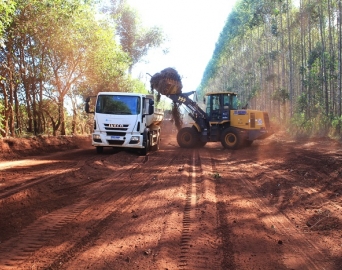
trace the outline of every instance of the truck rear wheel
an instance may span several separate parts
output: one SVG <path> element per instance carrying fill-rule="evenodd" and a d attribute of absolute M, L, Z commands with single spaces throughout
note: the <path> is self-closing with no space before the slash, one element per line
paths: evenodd
<path fill-rule="evenodd" d="M 160 132 L 158 132 L 157 137 L 157 141 L 155 145 L 153 146 L 152 147 L 153 152 L 154 151 L 158 151 L 160 148 Z"/>
<path fill-rule="evenodd" d="M 230 127 L 226 129 L 225 129 L 222 134 L 221 137 L 221 143 L 224 148 L 231 149 L 237 149 L 241 146 L 242 140 L 242 139 L 238 130 L 234 128 Z"/>
<path fill-rule="evenodd" d="M 181 148 L 192 148 L 196 146 L 198 144 L 199 140 L 199 136 L 198 132 L 194 129 L 190 127 L 185 127 L 181 129 L 180 129 L 177 135 L 177 142 Z"/>

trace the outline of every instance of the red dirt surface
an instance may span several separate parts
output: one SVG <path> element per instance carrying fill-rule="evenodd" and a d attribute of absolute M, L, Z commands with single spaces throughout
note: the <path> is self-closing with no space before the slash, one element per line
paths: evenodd
<path fill-rule="evenodd" d="M 260 142 L 255 142 L 249 147 L 234 151 L 224 150 L 220 143 L 208 143 L 205 147 L 197 149 L 181 149 L 175 141 L 176 131 L 168 122 L 163 123 L 161 149 L 144 157 L 132 151 L 105 149 L 104 154 L 98 154 L 90 144 L 90 137 L 45 137 L 33 139 L 3 139 L 0 144 L 0 269 L 234 269 L 316 269 L 337 270 L 342 268 L 342 149 L 340 143 L 329 139 L 304 140 L 296 141 L 279 132 Z"/>

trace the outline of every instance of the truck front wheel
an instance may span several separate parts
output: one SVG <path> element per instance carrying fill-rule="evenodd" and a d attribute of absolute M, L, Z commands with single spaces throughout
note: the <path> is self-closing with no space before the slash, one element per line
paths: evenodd
<path fill-rule="evenodd" d="M 97 146 L 96 148 L 96 152 L 99 154 L 103 153 L 103 147 L 101 146 Z"/>
<path fill-rule="evenodd" d="M 194 129 L 190 127 L 185 127 L 181 129 L 180 129 L 177 135 L 177 142 L 181 148 L 191 148 L 195 147 L 198 143 L 199 141 L 199 137 L 198 132 Z"/>
<path fill-rule="evenodd" d="M 234 128 L 230 127 L 226 129 L 225 129 L 222 134 L 221 137 L 221 143 L 224 148 L 231 149 L 237 149 L 241 146 L 242 140 L 242 139 L 238 130 Z"/>
<path fill-rule="evenodd" d="M 150 145 L 149 134 L 147 134 L 146 139 L 144 141 L 144 149 L 143 147 L 140 151 L 140 153 L 142 156 L 146 156 L 148 152 L 150 149 Z"/>

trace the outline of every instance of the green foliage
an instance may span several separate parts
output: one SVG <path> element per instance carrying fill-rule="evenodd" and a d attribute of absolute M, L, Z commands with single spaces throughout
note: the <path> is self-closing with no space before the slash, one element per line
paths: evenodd
<path fill-rule="evenodd" d="M 281 88 L 277 90 L 272 94 L 272 100 L 274 100 L 280 102 L 282 103 L 280 104 L 285 104 L 286 101 L 289 100 L 289 96 L 290 98 L 288 91 L 285 90 L 287 89 Z"/>
<path fill-rule="evenodd" d="M 315 48 L 311 51 L 308 60 L 308 68 L 311 69 L 320 58 L 322 54 L 322 47 L 320 43 L 318 43 Z"/>
<path fill-rule="evenodd" d="M 332 120 L 332 127 L 336 129 L 340 129 L 342 126 L 342 115 L 340 116 L 335 116 Z"/>
<path fill-rule="evenodd" d="M 306 94 L 304 93 L 302 93 L 298 98 L 297 104 L 297 108 L 298 112 L 303 113 L 307 112 L 308 108 L 308 98 Z"/>
<path fill-rule="evenodd" d="M 155 48 L 160 46 L 164 41 L 164 35 L 162 30 L 160 27 L 154 26 L 150 28 L 145 28 L 142 24 L 138 12 L 126 3 L 126 1 L 122 1 L 118 6 L 113 8 L 112 15 L 116 23 L 116 30 L 119 37 L 120 41 L 123 51 L 127 53 L 131 59 L 130 72 L 133 66 L 133 65 L 139 62 L 148 52 L 151 48 Z"/>
<path fill-rule="evenodd" d="M 0 46 L 2 42 L 1 43 L 2 36 L 5 31 L 5 30 L 10 24 L 12 22 L 16 6 L 16 2 L 18 1 L 12 0 L 0 0 Z"/>
<path fill-rule="evenodd" d="M 325 116 L 322 114 L 318 114 L 314 117 L 308 118 L 306 114 L 304 113 L 295 113 L 291 119 L 291 121 L 290 125 L 288 129 L 289 133 L 297 137 L 302 137 L 323 136 L 327 136 L 329 133 L 329 128 L 327 124 L 328 122 L 329 124 L 329 119 Z"/>
<path fill-rule="evenodd" d="M 342 132 L 339 122 L 339 112 L 342 102 L 339 93 L 341 66 L 339 55 L 339 29 L 341 21 L 337 20 L 340 9 L 336 1 L 314 1 L 304 0 L 300 2 L 300 7 L 294 5 L 294 1 L 272 0 L 239 0 L 227 18 L 226 23 L 217 41 L 213 55 L 206 67 L 198 91 L 203 97 L 206 92 L 224 89 L 232 89 L 240 95 L 242 103 L 248 102 L 252 108 L 268 111 L 271 118 L 282 117 L 289 123 L 289 119 L 293 118 L 292 128 L 307 132 L 327 134 L 327 130 L 335 128 Z"/>
<path fill-rule="evenodd" d="M 3 40 L 0 35 L 0 43 L 4 40 L 4 46 L 0 46 L 0 59 L 4 59 L 0 68 L 0 78 L 7 78 L 3 82 L 3 90 L 11 95 L 6 97 L 10 103 L 17 98 L 19 102 L 18 106 L 25 106 L 25 111 L 21 110 L 20 115 L 14 117 L 15 123 L 10 122 L 10 128 L 17 126 L 19 131 L 24 132 L 28 126 L 28 132 L 40 133 L 52 129 L 54 134 L 64 123 L 64 100 L 66 96 L 77 102 L 84 94 L 96 94 L 96 91 L 107 90 L 113 91 L 121 85 L 129 84 L 130 79 L 126 74 L 128 68 L 131 63 L 127 54 L 123 52 L 115 37 L 115 28 L 110 24 L 104 21 L 99 21 L 95 17 L 94 1 L 72 0 L 18 0 L 5 3 L 15 3 L 15 12 L 8 12 L 12 17 L 4 24 L 4 17 L 1 17 L 1 27 L 5 27 Z M 10 104 L 6 110 L 11 110 L 8 115 L 14 115 L 14 104 Z M 76 104 L 72 113 L 79 114 L 77 110 L 82 110 Z M 0 11 L 2 11 L 9 6 L 1 6 Z M 9 86 L 15 87 L 10 92 Z M 55 109 L 51 109 L 52 105 Z"/>

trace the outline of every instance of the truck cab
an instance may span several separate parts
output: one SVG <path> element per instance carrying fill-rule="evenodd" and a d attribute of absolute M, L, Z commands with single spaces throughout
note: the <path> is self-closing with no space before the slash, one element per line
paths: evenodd
<path fill-rule="evenodd" d="M 160 134 L 161 130 L 160 125 L 164 114 L 155 112 L 153 95 L 149 95 L 133 93 L 113 92 L 100 92 L 96 97 L 93 112 L 90 111 L 90 107 L 91 97 L 86 99 L 85 112 L 90 113 L 94 113 L 94 123 L 92 137 L 92 145 L 95 146 L 98 153 L 102 153 L 104 147 L 121 148 L 137 148 L 144 156 L 151 149 L 159 150 Z"/>

